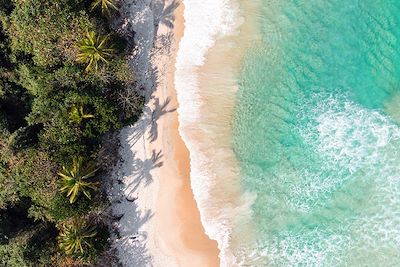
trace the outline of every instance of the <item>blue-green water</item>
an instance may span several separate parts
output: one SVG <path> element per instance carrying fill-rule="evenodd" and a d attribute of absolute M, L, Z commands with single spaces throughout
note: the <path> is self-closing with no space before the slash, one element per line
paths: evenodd
<path fill-rule="evenodd" d="M 257 236 L 254 254 L 247 259 L 238 253 L 237 257 L 250 266 L 400 266 L 400 129 L 398 124 L 400 105 L 400 1 L 380 0 L 329 0 L 263 0 L 259 24 L 263 39 L 251 49 L 246 58 L 241 71 L 234 128 L 234 146 L 240 165 L 243 190 L 258 195 L 252 207 Z"/>

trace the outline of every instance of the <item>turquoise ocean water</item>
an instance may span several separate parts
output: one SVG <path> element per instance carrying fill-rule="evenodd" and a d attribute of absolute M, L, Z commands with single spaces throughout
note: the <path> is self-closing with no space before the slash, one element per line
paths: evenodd
<path fill-rule="evenodd" d="M 257 196 L 251 209 L 257 235 L 254 245 L 255 262 L 242 259 L 249 266 L 400 266 L 400 1 L 388 0 L 263 0 L 259 20 L 262 39 L 249 50 L 242 65 L 234 121 L 234 148 L 239 164 L 243 190 Z"/>

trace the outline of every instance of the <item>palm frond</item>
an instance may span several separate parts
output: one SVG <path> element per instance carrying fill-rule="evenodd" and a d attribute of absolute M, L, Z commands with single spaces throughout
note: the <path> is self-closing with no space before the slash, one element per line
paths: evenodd
<path fill-rule="evenodd" d="M 114 49 L 108 46 L 108 42 L 109 36 L 105 36 L 97 35 L 92 31 L 87 33 L 86 38 L 79 43 L 79 48 L 80 52 L 77 57 L 79 62 L 87 64 L 85 70 L 87 72 L 93 71 L 97 71 L 99 67 L 99 61 L 105 64 L 108 64 L 109 60 L 113 55 L 115 51 Z"/>
<path fill-rule="evenodd" d="M 91 245 L 90 239 L 97 234 L 95 226 L 89 225 L 84 219 L 75 217 L 71 220 L 62 223 L 58 226 L 60 231 L 58 238 L 58 242 L 61 249 L 68 255 L 74 254 L 78 255 L 82 255 L 85 251 L 85 249 L 89 248 Z"/>
<path fill-rule="evenodd" d="M 69 197 L 70 203 L 74 203 L 77 199 L 81 193 L 82 193 L 91 200 L 91 195 L 88 193 L 84 193 L 98 188 L 99 184 L 95 182 L 89 182 L 84 180 L 94 176 L 97 170 L 98 170 L 93 163 L 89 162 L 85 166 L 82 157 L 74 157 L 72 164 L 68 169 L 64 166 L 62 171 L 57 174 L 61 177 L 60 183 L 62 187 L 58 190 L 64 194 L 66 191 L 66 196 Z"/>
<path fill-rule="evenodd" d="M 115 0 L 94 0 L 91 5 L 91 10 L 95 9 L 100 7 L 103 14 L 112 10 L 118 10 L 117 6 L 116 5 Z"/>
<path fill-rule="evenodd" d="M 73 105 L 71 109 L 69 117 L 70 121 L 75 123 L 77 124 L 81 124 L 82 121 L 86 119 L 94 118 L 95 116 L 91 114 L 87 113 L 85 113 L 83 104 L 79 104 L 77 105 Z"/>

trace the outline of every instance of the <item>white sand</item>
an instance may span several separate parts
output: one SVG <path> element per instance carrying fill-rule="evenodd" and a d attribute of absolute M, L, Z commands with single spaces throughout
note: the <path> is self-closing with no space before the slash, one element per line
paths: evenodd
<path fill-rule="evenodd" d="M 135 30 L 134 38 L 137 44 L 131 60 L 141 87 L 145 89 L 144 93 L 149 100 L 142 117 L 134 126 L 124 128 L 120 134 L 121 147 L 120 152 L 122 159 L 113 176 L 113 185 L 109 192 L 114 216 L 123 216 L 119 221 L 114 223 L 113 246 L 117 249 L 121 263 L 125 266 L 155 266 L 159 267 L 180 266 L 202 267 L 211 266 L 218 266 L 218 250 L 215 242 L 209 240 L 204 232 L 190 186 L 189 167 L 189 154 L 179 136 L 176 110 L 177 105 L 173 79 L 176 50 L 183 26 L 182 16 L 183 8 L 178 8 L 179 1 L 163 0 L 127 0 L 122 2 L 120 28 L 126 35 Z M 181 16 L 180 25 L 174 27 L 174 15 Z"/>

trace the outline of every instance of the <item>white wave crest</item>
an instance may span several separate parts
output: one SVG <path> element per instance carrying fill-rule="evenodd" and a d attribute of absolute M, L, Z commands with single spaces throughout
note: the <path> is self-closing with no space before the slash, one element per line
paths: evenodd
<path fill-rule="evenodd" d="M 249 207 L 226 206 L 222 207 L 211 198 L 210 191 L 214 186 L 217 175 L 209 171 L 210 159 L 204 153 L 204 145 L 199 144 L 203 140 L 211 137 L 210 130 L 207 135 L 198 123 L 200 118 L 201 96 L 197 71 L 204 63 L 207 52 L 215 43 L 217 39 L 233 35 L 239 26 L 239 10 L 231 0 L 183 0 L 185 7 L 184 15 L 185 21 L 184 35 L 180 43 L 176 62 L 175 83 L 179 105 L 178 111 L 180 124 L 179 131 L 190 152 L 191 164 L 191 183 L 193 192 L 200 211 L 201 219 L 207 235 L 218 242 L 220 252 L 221 266 L 235 266 L 235 257 L 228 251 L 231 228 L 230 224 L 233 217 Z M 219 153 L 223 158 L 224 154 L 223 148 L 215 148 L 215 153 Z M 193 138 L 197 134 L 198 139 Z"/>

